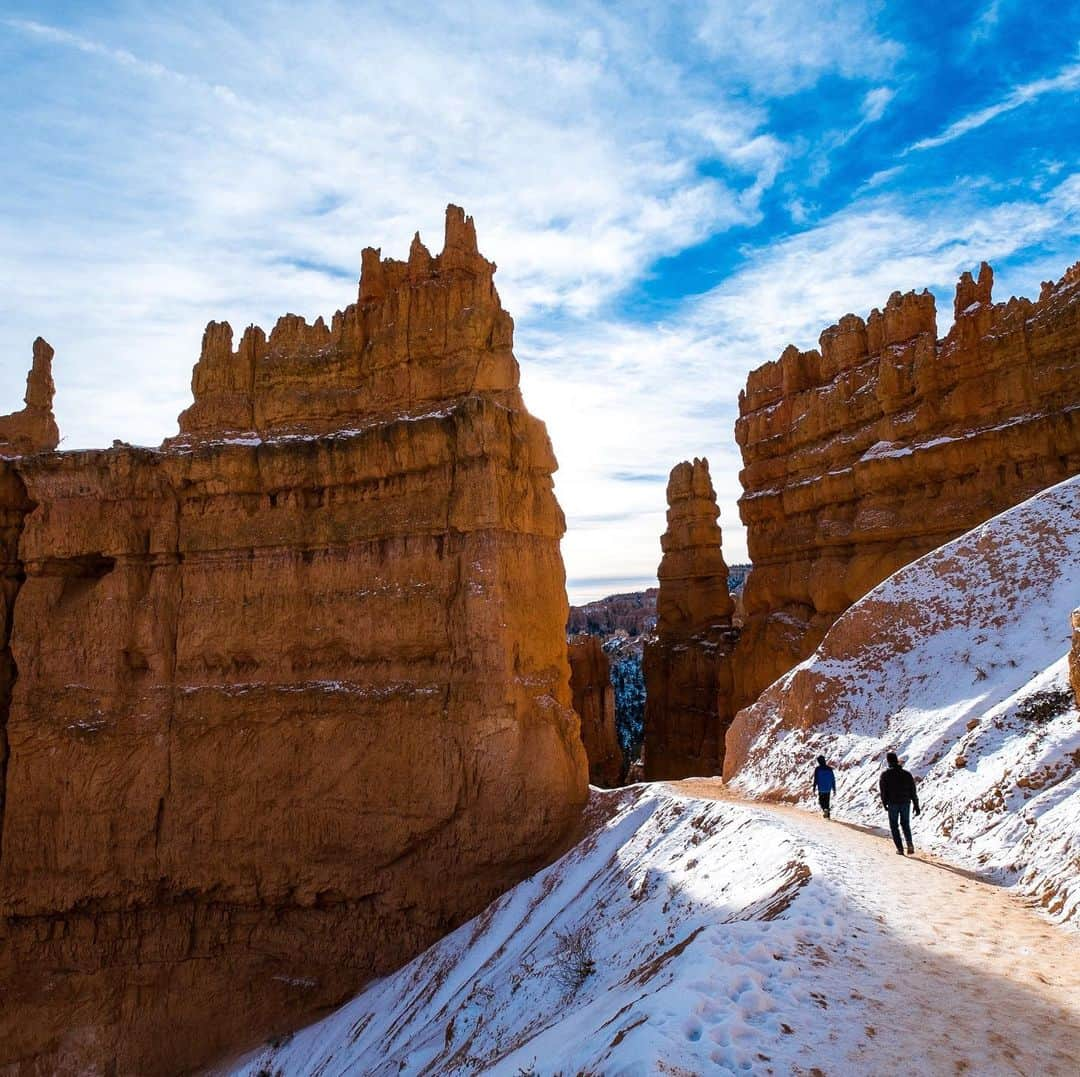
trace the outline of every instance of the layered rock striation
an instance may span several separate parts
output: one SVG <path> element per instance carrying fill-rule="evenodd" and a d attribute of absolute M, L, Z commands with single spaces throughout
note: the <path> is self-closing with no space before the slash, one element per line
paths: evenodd
<path fill-rule="evenodd" d="M 734 714 L 731 655 L 739 633 L 732 626 L 733 604 L 728 591 L 728 570 L 722 555 L 718 507 L 706 459 L 677 464 L 669 476 L 667 529 L 661 540 L 663 555 L 658 571 L 659 584 L 656 632 L 646 643 L 644 657 L 646 696 L 644 743 L 645 776 L 652 780 L 718 773 L 723 763 L 724 733 Z"/>
<path fill-rule="evenodd" d="M 195 1068 L 302 1021 L 413 956 L 552 856 L 573 826 L 586 796 L 587 766 L 571 701 L 564 629 L 568 612 L 559 542 L 565 524 L 551 487 L 555 461 L 545 429 L 521 404 L 510 317 L 501 308 L 490 263 L 478 253 L 471 219 L 449 207 L 444 251 L 433 258 L 416 239 L 407 264 L 365 250 L 358 301 L 326 323 L 285 316 L 268 336 L 252 326 L 233 350 L 227 324 L 208 326 L 180 436 L 160 447 L 27 455 L 3 466 L 3 551 L 12 666 L 0 872 L 0 1063 L 39 1072 L 173 1073 Z"/>
<path fill-rule="evenodd" d="M 591 784 L 604 788 L 616 788 L 622 781 L 624 766 L 616 727 L 615 696 L 609 660 L 598 637 L 588 634 L 571 637 L 568 648 L 571 676 L 570 683 L 574 709 L 580 718 L 582 740 L 589 763 L 589 779 Z"/>
<path fill-rule="evenodd" d="M 849 314 L 821 334 L 819 350 L 802 352 L 793 347 L 749 375 L 735 430 L 744 460 L 740 506 L 753 567 L 742 598 L 746 621 L 737 657 L 737 704 L 751 703 L 765 687 L 812 652 L 839 614 L 897 569 L 1032 494 L 1080 471 L 1080 263 L 1058 282 L 1044 284 L 1040 299 L 992 303 L 992 270 L 984 262 L 976 279 L 965 272 L 956 289 L 954 326 L 943 340 L 938 340 L 934 299 L 928 292 L 895 294 L 866 320 Z"/>

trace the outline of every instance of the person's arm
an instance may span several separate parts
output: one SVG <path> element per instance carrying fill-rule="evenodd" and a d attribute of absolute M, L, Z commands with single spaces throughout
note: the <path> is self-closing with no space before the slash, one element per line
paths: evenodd
<path fill-rule="evenodd" d="M 879 789 L 880 797 L 883 807 L 887 808 L 888 804 L 885 793 L 886 776 L 887 772 L 883 772 L 879 779 Z"/>
<path fill-rule="evenodd" d="M 914 811 L 916 815 L 922 814 L 919 802 L 915 779 L 914 779 L 913 775 L 909 775 L 910 787 L 911 794 Z"/>

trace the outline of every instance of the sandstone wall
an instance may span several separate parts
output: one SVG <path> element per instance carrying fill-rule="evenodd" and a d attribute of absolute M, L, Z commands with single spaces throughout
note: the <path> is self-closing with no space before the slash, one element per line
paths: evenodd
<path fill-rule="evenodd" d="M 29 456 L 6 466 L 15 475 L 1 505 L 25 509 L 10 649 L 17 671 L 7 724 L 6 805 L 0 854 L 0 1063 L 27 1072 L 174 1073 L 206 1063 L 302 1021 L 417 953 L 558 851 L 585 800 L 587 767 L 571 702 L 564 629 L 568 610 L 559 544 L 565 526 L 551 487 L 555 462 L 544 427 L 520 404 L 510 318 L 500 307 L 489 263 L 477 254 L 471 220 L 451 206 L 444 253 L 433 259 L 416 240 L 408 265 L 365 252 L 359 300 L 325 326 L 286 316 L 268 337 L 251 327 L 233 353 L 228 325 L 208 326 L 180 436 L 156 450 L 131 448 Z"/>
<path fill-rule="evenodd" d="M 661 540 L 663 555 L 658 571 L 657 623 L 655 637 L 647 640 L 644 655 L 646 694 L 644 753 L 645 774 L 649 781 L 719 773 L 722 766 L 724 733 L 734 714 L 731 654 L 739 633 L 732 626 L 733 605 L 728 590 L 728 571 L 722 555 L 719 513 L 706 459 L 677 464 L 669 476 L 667 529 Z"/>
<path fill-rule="evenodd" d="M 570 683 L 574 709 L 581 721 L 581 736 L 589 764 L 589 779 L 591 784 L 604 788 L 615 788 L 622 782 L 623 760 L 616 729 L 615 696 L 609 661 L 599 638 L 589 635 L 578 635 L 569 641 L 568 650 L 571 675 Z"/>
<path fill-rule="evenodd" d="M 984 262 L 977 280 L 965 273 L 955 292 L 955 326 L 938 341 L 934 299 L 928 292 L 895 294 L 866 320 L 849 314 L 821 334 L 819 350 L 801 352 L 793 347 L 749 376 L 735 432 L 743 454 L 741 513 L 754 566 L 744 593 L 745 625 L 736 660 L 738 705 L 751 703 L 767 685 L 811 653 L 840 614 L 893 571 L 1028 496 L 1080 471 L 1080 263 L 1056 283 L 1046 283 L 1037 302 L 1014 298 L 1000 305 L 991 301 L 992 271 Z"/>

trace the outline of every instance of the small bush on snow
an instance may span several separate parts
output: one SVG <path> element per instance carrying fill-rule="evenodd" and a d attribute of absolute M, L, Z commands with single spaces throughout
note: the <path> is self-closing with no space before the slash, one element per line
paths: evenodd
<path fill-rule="evenodd" d="M 557 947 L 553 977 L 567 992 L 575 993 L 596 970 L 593 954 L 592 932 L 584 924 L 569 932 L 555 932 Z"/>

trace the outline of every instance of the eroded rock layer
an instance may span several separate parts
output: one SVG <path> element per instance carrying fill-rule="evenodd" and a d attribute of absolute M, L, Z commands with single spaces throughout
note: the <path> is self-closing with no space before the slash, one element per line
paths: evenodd
<path fill-rule="evenodd" d="M 268 336 L 250 328 L 234 354 L 227 325 L 208 327 L 181 435 L 158 450 L 131 448 L 30 456 L 10 464 L 35 508 L 23 517 L 11 651 L 17 671 L 7 726 L 6 806 L 0 859 L 0 1063 L 35 1072 L 173 1073 L 202 1065 L 300 1022 L 420 951 L 551 856 L 574 824 L 586 794 L 587 766 L 571 704 L 564 629 L 567 613 L 559 540 L 565 527 L 550 482 L 555 462 L 544 427 L 520 404 L 510 318 L 500 307 L 489 263 L 476 252 L 471 220 L 451 206 L 444 253 L 433 259 L 416 241 L 408 266 L 365 251 L 359 301 L 323 327 L 288 317 Z"/>
<path fill-rule="evenodd" d="M 50 345 L 40 337 L 34 341 L 32 365 L 27 377 L 24 409 L 0 417 L 0 456 L 9 457 L 54 450 L 59 442 L 59 432 L 52 409 L 55 388 L 51 371 L 51 365 L 54 352 Z"/>
<path fill-rule="evenodd" d="M 992 271 L 984 262 L 976 280 L 965 272 L 956 290 L 954 327 L 938 341 L 934 298 L 928 293 L 895 294 L 866 320 L 849 314 L 821 334 L 820 349 L 802 353 L 793 347 L 749 376 L 735 431 L 743 456 L 741 512 L 753 566 L 743 597 L 745 624 L 736 661 L 738 705 L 752 702 L 766 686 L 812 652 L 839 614 L 898 568 L 1032 494 L 1080 471 L 1080 263 L 1058 282 L 1045 284 L 1038 302 L 1015 298 L 997 305 L 991 301 Z"/>
<path fill-rule="evenodd" d="M 598 636 L 578 635 L 569 640 L 568 650 L 571 676 L 570 683 L 574 709 L 580 718 L 582 740 L 589 763 L 589 783 L 604 788 L 615 788 L 622 780 L 623 762 L 616 729 L 615 698 L 609 661 Z"/>
<path fill-rule="evenodd" d="M 731 654 L 739 633 L 732 626 L 733 604 L 728 591 L 728 570 L 722 555 L 718 507 L 706 459 L 677 464 L 669 476 L 667 529 L 661 540 L 663 555 L 658 571 L 657 623 L 655 637 L 647 639 L 644 655 L 644 675 L 647 689 L 644 740 L 644 773 L 650 781 L 719 773 L 723 760 L 724 733 L 734 714 Z"/>
<path fill-rule="evenodd" d="M 621 630 L 630 638 L 636 638 L 654 629 L 656 621 L 657 588 L 649 588 L 641 592 L 616 594 L 577 607 L 571 605 L 567 631 L 573 634 L 588 633 L 604 637 L 612 635 Z"/>

